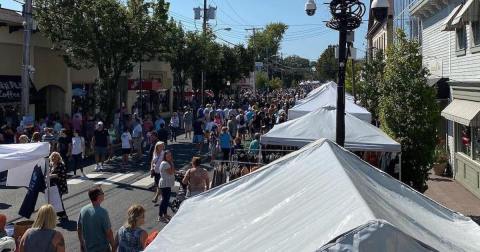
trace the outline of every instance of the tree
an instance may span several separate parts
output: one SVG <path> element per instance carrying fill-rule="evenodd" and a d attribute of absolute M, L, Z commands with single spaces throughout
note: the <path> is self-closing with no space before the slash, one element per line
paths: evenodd
<path fill-rule="evenodd" d="M 368 60 L 364 65 L 361 75 L 361 80 L 358 86 L 357 96 L 362 105 L 372 114 L 372 119 L 377 121 L 378 117 L 379 107 L 379 102 L 381 94 L 381 87 L 384 80 L 384 70 L 385 66 L 384 57 L 382 51 L 379 51 Z"/>
<path fill-rule="evenodd" d="M 359 86 L 358 84 L 361 78 L 361 71 L 363 67 L 363 61 L 351 59 L 350 59 L 348 60 L 347 61 L 346 71 L 345 82 L 345 91 L 353 95 L 353 81 L 354 81 L 352 77 L 353 76 L 355 80 L 355 95 L 358 99 L 358 92 Z M 354 66 L 353 74 L 352 71 L 352 61 L 354 62 L 353 66 Z"/>
<path fill-rule="evenodd" d="M 270 89 L 277 89 L 282 88 L 283 84 L 282 80 L 279 78 L 274 78 L 268 82 L 268 87 L 269 85 Z"/>
<path fill-rule="evenodd" d="M 402 180 L 416 189 L 423 192 L 426 188 L 426 181 L 428 177 L 428 171 L 432 163 L 434 154 L 436 125 L 439 113 L 435 97 L 435 90 L 427 85 L 428 70 L 422 66 L 422 57 L 419 52 L 419 43 L 414 40 L 407 40 L 405 33 L 399 29 L 396 43 L 388 48 L 387 53 L 385 71 L 385 80 L 382 86 L 380 104 L 380 116 L 381 126 L 383 130 L 402 145 Z"/>
<path fill-rule="evenodd" d="M 256 82 L 256 88 L 261 89 L 265 88 L 267 87 L 269 83 L 268 76 L 265 72 L 257 72 L 255 76 Z"/>
<path fill-rule="evenodd" d="M 329 45 L 324 51 L 321 55 L 319 59 L 317 60 L 316 69 L 319 80 L 324 81 L 332 80 L 336 80 L 337 79 L 338 67 L 338 61 L 335 57 L 335 46 L 331 45 Z"/>
<path fill-rule="evenodd" d="M 61 53 L 67 65 L 74 68 L 86 68 L 97 67 L 99 72 L 99 82 L 95 85 L 97 106 L 107 115 L 107 120 L 111 120 L 116 103 L 119 88 L 118 83 L 120 76 L 131 72 L 135 63 L 150 60 L 166 50 L 164 36 L 168 31 L 167 21 L 168 17 L 168 4 L 163 0 L 156 0 L 145 2 L 141 0 L 130 0 L 123 4 L 116 0 L 86 0 L 80 1 L 68 0 L 64 1 L 50 0 L 37 0 L 35 17 L 43 34 L 53 43 L 55 49 Z"/>
<path fill-rule="evenodd" d="M 272 23 L 267 25 L 264 30 L 255 32 L 255 35 L 250 36 L 248 43 L 249 48 L 255 51 L 257 61 L 262 61 L 269 58 L 269 57 L 278 53 L 283 36 L 288 27 L 286 24 L 280 22 L 278 23 Z"/>

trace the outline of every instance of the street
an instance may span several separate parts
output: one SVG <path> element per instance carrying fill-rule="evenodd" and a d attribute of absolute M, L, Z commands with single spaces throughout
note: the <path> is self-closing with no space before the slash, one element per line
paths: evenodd
<path fill-rule="evenodd" d="M 75 178 L 68 178 L 68 185 L 69 192 L 64 198 L 64 204 L 70 221 L 62 225 L 58 224 L 56 229 L 64 235 L 66 246 L 66 251 L 80 251 L 76 230 L 76 225 L 80 210 L 84 206 L 90 203 L 88 196 L 88 191 L 91 186 L 95 184 L 101 185 L 105 193 L 105 200 L 101 206 L 108 210 L 113 231 L 116 232 L 120 226 L 125 223 L 127 210 L 131 205 L 136 203 L 144 206 L 146 210 L 145 217 L 146 223 L 142 227 L 148 232 L 155 230 L 160 230 L 167 224 L 156 221 L 158 214 L 158 205 L 151 202 L 153 195 L 153 191 L 149 189 L 153 184 L 153 178 L 150 178 L 150 172 L 145 163 L 146 155 L 141 162 L 130 160 L 129 166 L 122 170 L 120 165 L 121 161 L 118 156 L 111 162 L 105 165 L 104 171 L 100 172 L 94 172 L 94 164 L 83 169 L 89 179 Z M 4 186 L 0 186 L 0 209 L 2 213 L 7 215 L 7 223 L 20 221 L 25 219 L 17 214 L 26 193 L 26 188 L 7 188 Z M 189 164 L 190 161 L 195 152 L 189 140 L 184 140 L 182 135 L 177 138 L 178 143 L 170 144 L 166 147 L 174 153 L 175 165 L 177 170 Z M 45 203 L 44 194 L 40 194 L 37 201 L 36 210 Z M 35 212 L 30 219 L 35 220 Z M 179 188 L 177 183 L 175 189 Z"/>

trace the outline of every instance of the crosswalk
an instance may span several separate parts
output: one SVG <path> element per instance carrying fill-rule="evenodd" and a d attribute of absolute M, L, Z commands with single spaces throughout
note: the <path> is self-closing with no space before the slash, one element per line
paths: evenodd
<path fill-rule="evenodd" d="M 98 185 L 106 186 L 119 184 L 128 182 L 129 186 L 144 188 L 148 188 L 152 186 L 154 182 L 154 179 L 150 177 L 150 174 L 126 173 L 89 173 L 82 177 L 78 177 L 72 178 L 67 180 L 67 184 L 70 186 L 80 185 L 84 183 L 92 183 Z M 133 181 L 127 179 L 131 178 L 136 175 L 140 178 Z"/>

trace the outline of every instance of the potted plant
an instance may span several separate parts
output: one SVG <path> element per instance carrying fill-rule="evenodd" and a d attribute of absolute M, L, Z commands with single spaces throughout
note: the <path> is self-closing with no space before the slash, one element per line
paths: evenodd
<path fill-rule="evenodd" d="M 443 145 L 437 145 L 435 149 L 435 159 L 433 167 L 433 171 L 435 175 L 442 176 L 444 173 L 447 166 L 448 158 L 447 152 L 444 147 Z"/>

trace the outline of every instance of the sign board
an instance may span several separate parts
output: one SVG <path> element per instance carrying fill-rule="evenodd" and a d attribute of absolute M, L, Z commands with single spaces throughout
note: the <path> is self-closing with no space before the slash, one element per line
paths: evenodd
<path fill-rule="evenodd" d="M 5 103 L 20 102 L 21 98 L 22 90 L 22 85 L 21 76 L 0 75 L 0 103 Z"/>
<path fill-rule="evenodd" d="M 157 91 L 161 89 L 162 89 L 162 85 L 160 81 L 155 79 L 153 80 L 142 80 L 142 83 L 138 80 L 129 79 L 128 82 L 128 90 L 141 90 L 139 89 L 146 90 L 152 90 Z"/>
<path fill-rule="evenodd" d="M 28 116 L 23 116 L 22 123 L 23 126 L 26 127 L 33 127 L 34 125 L 34 117 L 30 115 Z"/>
<path fill-rule="evenodd" d="M 429 69 L 431 76 L 436 77 L 443 77 L 443 63 L 442 59 L 426 59 L 428 60 L 424 62 L 425 67 Z"/>

